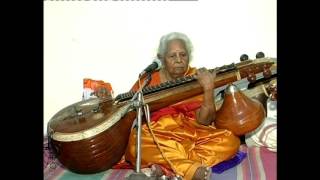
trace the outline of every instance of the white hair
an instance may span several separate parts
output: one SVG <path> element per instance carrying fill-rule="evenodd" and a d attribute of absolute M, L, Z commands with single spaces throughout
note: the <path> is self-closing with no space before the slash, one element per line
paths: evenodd
<path fill-rule="evenodd" d="M 185 34 L 178 32 L 172 32 L 170 33 L 165 35 L 161 37 L 160 42 L 158 49 L 158 50 L 157 54 L 161 56 L 161 61 L 164 58 L 167 52 L 168 48 L 168 43 L 173 40 L 179 40 L 183 41 L 187 51 L 189 58 L 189 63 L 192 59 L 192 54 L 193 46 L 190 40 Z"/>

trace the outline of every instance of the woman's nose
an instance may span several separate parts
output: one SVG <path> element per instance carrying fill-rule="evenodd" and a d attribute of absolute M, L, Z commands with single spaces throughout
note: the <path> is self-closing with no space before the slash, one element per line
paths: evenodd
<path fill-rule="evenodd" d="M 180 55 L 175 56 L 178 58 L 176 58 L 177 62 L 182 62 Z"/>

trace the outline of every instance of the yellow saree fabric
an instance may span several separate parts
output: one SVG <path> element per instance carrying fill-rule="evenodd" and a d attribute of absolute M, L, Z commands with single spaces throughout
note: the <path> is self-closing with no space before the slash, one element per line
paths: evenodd
<path fill-rule="evenodd" d="M 202 165 L 211 167 L 216 164 L 231 158 L 236 154 L 240 145 L 240 139 L 227 130 L 217 129 L 212 126 L 204 126 L 197 123 L 195 119 L 195 109 L 199 107 L 202 100 L 202 96 L 198 96 L 171 106 L 165 110 L 170 113 L 165 113 L 156 120 L 151 122 L 151 127 L 164 154 L 171 163 L 176 172 L 187 180 L 191 179 L 197 168 Z M 142 128 L 141 139 L 141 165 L 144 167 L 154 164 L 160 164 L 166 167 L 171 168 L 166 160 L 162 156 L 160 151 L 154 141 L 148 127 L 145 123 Z M 135 165 L 136 161 L 136 132 L 134 128 L 131 132 L 125 155 L 126 160 Z M 197 101 L 199 105 L 189 109 L 185 107 L 182 111 L 180 106 Z M 151 115 L 158 113 L 156 112 Z"/>

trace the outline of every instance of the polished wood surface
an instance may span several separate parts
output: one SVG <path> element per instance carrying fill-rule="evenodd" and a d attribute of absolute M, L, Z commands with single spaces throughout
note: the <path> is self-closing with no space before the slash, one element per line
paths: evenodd
<path fill-rule="evenodd" d="M 273 77 L 267 78 L 258 83 L 254 84 L 251 84 L 251 87 L 241 91 L 243 94 L 250 98 L 258 100 L 264 107 L 265 110 L 266 108 L 268 96 L 265 91 L 264 88 L 269 87 L 272 82 L 278 78 L 275 76 Z M 223 97 L 219 99 L 216 99 L 216 108 L 218 111 L 221 107 L 224 101 Z"/>
<path fill-rule="evenodd" d="M 109 169 L 120 160 L 126 148 L 130 131 L 131 125 L 135 117 L 135 112 L 129 112 L 123 119 L 108 130 L 103 132 L 102 133 L 90 138 L 78 141 L 68 142 L 63 142 L 52 139 L 53 146 L 57 156 L 60 162 L 66 167 L 72 171 L 83 174 L 87 174 L 100 172 Z"/>
<path fill-rule="evenodd" d="M 48 122 L 48 135 L 51 140 L 58 159 L 65 166 L 71 170 L 78 173 L 96 173 L 111 168 L 115 163 L 119 161 L 124 153 L 127 144 L 131 126 L 136 116 L 134 109 L 132 109 L 107 129 L 93 136 L 89 136 L 78 140 L 61 140 L 53 138 L 58 134 L 63 134 L 63 137 L 74 136 L 74 134 L 87 135 L 86 130 L 97 129 L 104 123 L 110 122 L 114 115 L 115 111 L 129 103 L 130 96 L 133 92 L 128 92 L 125 96 L 121 96 L 113 100 L 108 100 L 90 105 L 85 102 L 80 102 L 70 106 L 59 112 Z M 199 83 L 195 80 L 179 81 L 171 83 L 165 83 L 157 87 L 149 87 L 148 91 L 144 91 L 144 100 L 149 106 L 151 111 L 154 111 L 185 99 L 198 95 L 202 93 L 202 89 Z M 249 61 L 236 64 L 236 68 L 216 75 L 215 86 L 217 88 L 248 77 L 250 73 L 263 73 L 267 66 L 272 70 L 274 62 L 267 59 L 264 63 L 261 59 L 258 61 Z"/>
<path fill-rule="evenodd" d="M 231 131 L 238 136 L 244 135 L 256 129 L 262 122 L 266 114 L 263 105 L 259 101 L 250 98 L 245 95 L 233 85 L 226 88 L 228 89 L 232 86 L 237 90 L 234 92 L 227 92 L 224 97 L 224 101 L 221 107 L 217 112 L 215 121 L 214 122 L 215 126 L 220 129 L 227 129 Z"/>
<path fill-rule="evenodd" d="M 196 81 L 192 81 L 188 83 L 181 85 L 168 88 L 160 91 L 156 91 L 152 93 L 145 95 L 145 102 L 149 104 L 151 112 L 152 111 L 165 107 L 169 105 L 180 101 L 200 94 L 203 92 L 200 84 Z M 236 81 L 237 81 L 237 74 L 240 74 L 241 79 L 245 78 L 249 78 L 250 73 L 258 74 L 263 72 L 266 66 L 270 68 L 273 63 L 267 62 L 261 62 L 256 64 L 252 63 L 253 64 L 247 64 L 239 66 L 239 69 L 218 75 L 215 80 L 215 88 L 220 87 Z"/>
<path fill-rule="evenodd" d="M 103 100 L 102 102 L 95 99 L 89 100 L 79 102 L 71 105 L 58 112 L 57 115 L 50 120 L 50 128 L 57 132 L 70 133 L 82 131 L 87 129 L 92 128 L 108 119 L 108 117 L 112 116 L 113 112 L 122 105 L 113 105 L 113 99 Z M 97 109 L 96 113 L 93 109 Z"/>

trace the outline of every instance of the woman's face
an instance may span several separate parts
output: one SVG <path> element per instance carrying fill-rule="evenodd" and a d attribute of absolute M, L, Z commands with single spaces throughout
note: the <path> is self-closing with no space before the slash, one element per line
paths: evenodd
<path fill-rule="evenodd" d="M 189 56 L 184 43 L 182 40 L 171 40 L 168 45 L 168 49 L 166 54 L 164 58 L 165 67 L 169 74 L 172 78 L 176 78 L 184 76 L 184 75 L 188 69 L 189 61 Z"/>

